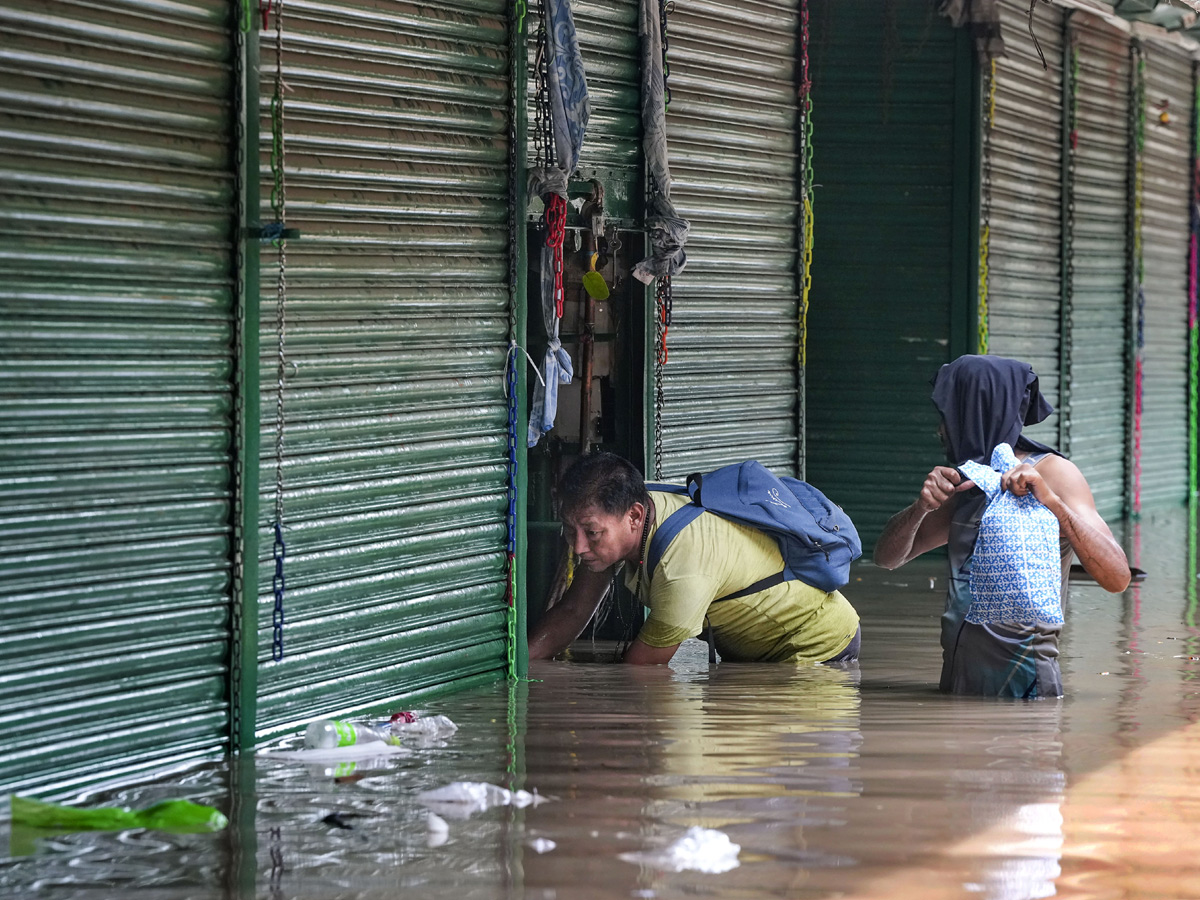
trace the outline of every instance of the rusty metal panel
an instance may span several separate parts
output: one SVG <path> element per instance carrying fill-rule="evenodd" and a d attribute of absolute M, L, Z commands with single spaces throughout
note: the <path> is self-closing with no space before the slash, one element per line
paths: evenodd
<path fill-rule="evenodd" d="M 798 108 L 795 68 L 798 5 L 791 1 L 729 4 L 700 0 L 676 5 L 668 20 L 671 101 L 667 118 L 673 201 L 680 213 L 691 221 L 687 269 L 674 279 L 674 314 L 669 336 L 670 359 L 664 370 L 663 477 L 673 478 L 754 456 L 779 473 L 796 473 L 798 450 L 798 237 L 797 138 Z"/>
<path fill-rule="evenodd" d="M 1027 24 L 1028 4 L 1018 0 L 1001 0 L 1001 20 L 1007 55 L 996 63 L 995 124 L 991 134 L 992 170 L 989 270 L 989 353 L 1021 359 L 1031 364 L 1039 375 L 1041 391 L 1057 411 L 1044 422 L 1028 429 L 1029 435 L 1056 446 L 1059 440 L 1061 304 L 1063 10 L 1045 3 L 1035 4 L 1032 28 L 1049 68 L 1043 69 Z"/>
<path fill-rule="evenodd" d="M 509 329 L 508 164 L 508 7 L 502 0 L 338 3 L 292 0 L 283 9 L 287 223 L 302 234 L 287 244 L 284 536 L 287 542 L 284 658 L 272 661 L 272 528 L 274 502 L 277 252 L 264 245 L 262 273 L 263 329 L 262 534 L 258 734 L 287 730 L 318 713 L 352 711 L 427 690 L 501 676 L 504 671 L 507 413 L 503 379 Z M 261 33 L 262 179 L 270 185 L 271 117 L 275 52 L 273 27 Z M 264 189 L 263 221 L 273 218 Z"/>
<path fill-rule="evenodd" d="M 1144 285 L 1143 415 L 1141 425 L 1140 488 L 1142 507 L 1184 503 L 1187 497 L 1188 298 L 1187 290 L 1191 176 L 1191 139 L 1193 96 L 1192 60 L 1180 47 L 1163 42 L 1144 42 L 1146 84 L 1143 229 Z"/>
<path fill-rule="evenodd" d="M 1123 513 L 1128 464 L 1126 433 L 1130 410 L 1126 361 L 1131 248 L 1128 225 L 1130 153 L 1129 113 L 1130 91 L 1130 51 L 1128 35 L 1097 17 L 1076 11 L 1069 20 L 1068 67 L 1074 54 L 1077 72 L 1075 133 L 1067 137 L 1074 141 L 1073 214 L 1069 218 L 1071 256 L 1067 275 L 1070 279 L 1068 382 L 1063 411 L 1065 440 L 1062 447 L 1087 478 L 1101 514 L 1110 519 Z"/>
<path fill-rule="evenodd" d="M 233 42 L 229 5 L 219 0 L 188 0 L 154 7 L 132 0 L 94 3 L 2 1 L 0 9 L 0 284 L 0 718 L 6 752 L 0 757 L 0 790 L 45 791 L 143 771 L 220 751 L 227 739 L 226 673 L 230 603 L 234 283 Z M 54 737 L 44 726 L 49 720 L 87 724 Z"/>

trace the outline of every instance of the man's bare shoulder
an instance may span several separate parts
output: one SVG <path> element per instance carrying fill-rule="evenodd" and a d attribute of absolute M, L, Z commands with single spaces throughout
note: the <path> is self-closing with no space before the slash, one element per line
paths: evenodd
<path fill-rule="evenodd" d="M 1061 480 L 1070 482 L 1078 480 L 1086 484 L 1086 479 L 1077 466 L 1067 458 L 1054 454 L 1049 454 L 1037 463 L 1036 468 L 1048 481 Z"/>

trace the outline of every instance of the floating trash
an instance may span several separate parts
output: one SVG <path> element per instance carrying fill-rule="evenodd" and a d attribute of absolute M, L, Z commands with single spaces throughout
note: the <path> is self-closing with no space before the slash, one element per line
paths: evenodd
<path fill-rule="evenodd" d="M 693 826 L 680 838 L 664 849 L 624 853 L 618 856 L 624 861 L 673 872 L 691 870 L 714 874 L 725 872 L 739 866 L 738 855 L 741 847 L 731 841 L 723 832 Z"/>

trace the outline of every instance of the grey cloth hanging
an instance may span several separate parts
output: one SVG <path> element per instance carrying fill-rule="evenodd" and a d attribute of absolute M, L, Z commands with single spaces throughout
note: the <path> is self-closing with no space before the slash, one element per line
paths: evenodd
<path fill-rule="evenodd" d="M 650 234 L 651 254 L 634 266 L 633 275 L 643 283 L 648 284 L 657 278 L 674 275 L 685 268 L 687 259 L 684 248 L 691 228 L 689 222 L 678 214 L 670 198 L 671 180 L 668 158 L 665 97 L 660 12 L 657 0 L 640 0 L 640 26 L 643 77 L 641 111 L 643 130 L 643 147 L 654 190 L 646 223 Z"/>

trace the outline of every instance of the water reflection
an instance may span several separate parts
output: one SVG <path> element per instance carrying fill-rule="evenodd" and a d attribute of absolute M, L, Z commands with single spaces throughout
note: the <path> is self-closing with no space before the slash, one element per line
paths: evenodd
<path fill-rule="evenodd" d="M 1067 698 L 1031 703 L 938 695 L 941 566 L 935 561 L 890 573 L 863 567 L 848 590 L 865 619 L 862 669 L 803 668 L 748 664 L 708 666 L 702 646 L 681 655 L 671 669 L 645 670 L 577 660 L 538 664 L 529 682 L 449 697 L 433 711 L 449 714 L 461 728 L 445 746 L 416 748 L 412 756 L 341 769 L 254 758 L 232 766 L 213 764 L 151 784 L 96 794 L 90 802 L 141 806 L 177 795 L 226 809 L 233 824 L 225 834 L 181 836 L 142 832 L 61 835 L 29 846 L 0 828 L 9 857 L 0 862 L 0 895 L 294 898 L 395 897 L 398 891 L 457 898 L 744 897 L 913 897 L 1186 896 L 1197 849 L 1192 811 L 1200 807 L 1200 635 L 1195 626 L 1194 534 L 1181 514 L 1145 517 L 1127 536 L 1133 559 L 1151 578 L 1120 596 L 1076 584 L 1061 651 Z M 717 829 L 741 846 L 739 867 L 720 874 L 664 871 L 623 861 L 620 854 L 664 845 L 694 826 Z M 417 794 L 461 779 L 541 792 L 554 800 L 528 809 L 502 807 L 448 822 L 436 840 Z"/>

